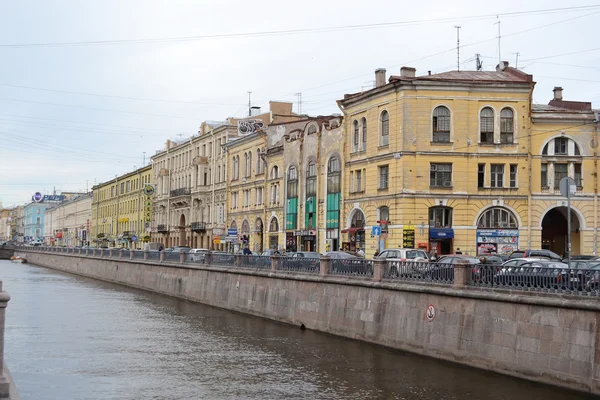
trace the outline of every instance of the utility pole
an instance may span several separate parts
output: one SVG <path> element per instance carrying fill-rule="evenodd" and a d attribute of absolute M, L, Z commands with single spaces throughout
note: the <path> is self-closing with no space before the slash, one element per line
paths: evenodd
<path fill-rule="evenodd" d="M 501 22 L 499 19 L 495 24 L 499 25 L 498 26 L 498 54 L 499 60 L 498 62 L 500 65 L 501 61 Z"/>
<path fill-rule="evenodd" d="M 301 115 L 302 113 L 302 93 L 300 92 L 296 93 L 295 92 L 295 96 L 297 96 L 298 100 L 298 115 Z"/>
<path fill-rule="evenodd" d="M 248 116 L 251 116 L 251 96 L 252 92 L 250 91 L 246 92 L 248 93 Z"/>
<path fill-rule="evenodd" d="M 459 34 L 461 27 L 462 26 L 456 25 L 453 27 L 456 29 L 457 33 L 457 71 L 460 71 L 460 34 Z"/>

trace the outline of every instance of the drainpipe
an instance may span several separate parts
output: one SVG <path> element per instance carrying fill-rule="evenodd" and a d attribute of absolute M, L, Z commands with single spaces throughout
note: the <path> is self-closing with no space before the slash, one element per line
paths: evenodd
<path fill-rule="evenodd" d="M 594 170 L 593 174 L 594 180 L 594 226 L 593 255 L 597 255 L 598 237 L 598 174 L 598 134 L 600 123 L 600 112 L 596 111 L 595 114 L 595 122 L 593 142 L 594 148 Z"/>
<path fill-rule="evenodd" d="M 318 219 L 319 211 L 319 186 L 323 179 L 320 179 L 321 165 L 322 132 L 325 127 L 321 123 L 317 132 L 317 148 L 315 164 L 316 171 L 315 190 L 315 195 L 314 199 L 315 203 L 315 217 L 314 219 L 316 235 L 315 242 L 315 251 L 321 253 L 319 248 L 320 242 L 319 238 L 320 234 Z M 324 219 L 323 223 L 325 239 L 327 230 L 326 225 L 326 218 L 327 213 L 326 210 L 326 196 L 323 204 L 325 208 L 323 215 L 324 215 Z M 305 181 L 306 183 L 306 176 Z M 305 220 L 306 222 L 306 215 Z"/>
<path fill-rule="evenodd" d="M 532 214 L 532 148 L 532 127 L 533 123 L 532 118 L 533 87 L 531 84 L 528 102 L 529 104 L 528 116 L 529 124 L 528 147 L 528 169 L 529 173 L 528 180 L 528 189 L 527 212 L 528 214 L 527 219 L 528 231 L 527 248 L 532 248 L 531 244 L 532 236 L 532 220 L 531 222 Z"/>

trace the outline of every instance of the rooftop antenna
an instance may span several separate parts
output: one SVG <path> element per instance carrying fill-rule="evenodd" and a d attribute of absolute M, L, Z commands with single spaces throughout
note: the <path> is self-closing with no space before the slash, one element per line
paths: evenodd
<path fill-rule="evenodd" d="M 295 96 L 299 97 L 298 98 L 298 114 L 301 115 L 302 113 L 302 93 L 300 92 L 296 93 L 295 92 Z"/>
<path fill-rule="evenodd" d="M 456 25 L 453 27 L 456 29 L 457 33 L 457 70 L 460 71 L 460 34 L 459 34 L 461 27 L 462 26 Z"/>
<path fill-rule="evenodd" d="M 483 64 L 480 58 L 480 54 L 478 52 L 476 55 L 476 70 L 478 71 L 482 71 L 483 65 Z"/>
<path fill-rule="evenodd" d="M 495 24 L 499 25 L 498 26 L 498 54 L 499 60 L 498 62 L 500 65 L 501 61 L 501 22 L 498 18 L 498 20 Z M 499 16 L 496 17 L 499 18 Z"/>
<path fill-rule="evenodd" d="M 520 53 L 518 52 L 514 53 L 512 53 L 516 55 L 515 66 L 516 69 L 518 69 L 518 60 Z"/>
<path fill-rule="evenodd" d="M 250 91 L 246 92 L 248 93 L 248 116 L 251 116 L 251 96 L 252 92 Z"/>

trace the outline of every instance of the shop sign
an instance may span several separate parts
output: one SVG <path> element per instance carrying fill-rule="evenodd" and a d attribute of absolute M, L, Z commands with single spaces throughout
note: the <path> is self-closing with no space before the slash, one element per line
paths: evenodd
<path fill-rule="evenodd" d="M 501 237 L 512 236 L 519 236 L 519 230 L 512 230 L 492 229 L 478 229 L 477 232 L 477 236 Z"/>
<path fill-rule="evenodd" d="M 221 242 L 220 238 L 214 238 L 213 241 L 214 244 L 220 244 Z"/>
<path fill-rule="evenodd" d="M 316 236 L 316 231 L 314 230 L 303 230 L 301 231 L 296 231 L 294 232 L 294 236 Z"/>
<path fill-rule="evenodd" d="M 407 225 L 403 227 L 403 247 L 406 248 L 414 248 L 415 246 L 415 230 L 413 225 Z"/>
<path fill-rule="evenodd" d="M 129 218 L 125 217 L 126 218 L 121 218 L 117 221 L 120 223 L 124 223 L 129 222 Z"/>
<path fill-rule="evenodd" d="M 213 228 L 213 236 L 217 236 L 222 234 L 222 229 L 218 228 Z"/>

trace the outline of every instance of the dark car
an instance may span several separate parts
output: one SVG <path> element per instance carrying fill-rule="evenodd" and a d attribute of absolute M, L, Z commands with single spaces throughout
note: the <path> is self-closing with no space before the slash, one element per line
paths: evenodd
<path fill-rule="evenodd" d="M 539 259 L 525 262 L 518 266 L 511 266 L 510 261 L 504 264 L 503 266 L 494 277 L 494 283 L 499 285 L 521 287 L 534 287 L 548 289 L 566 289 L 576 287 L 581 278 L 572 275 L 570 270 L 567 264 L 553 260 L 543 260 Z"/>
<path fill-rule="evenodd" d="M 582 260 L 583 261 L 587 260 L 592 261 L 596 261 L 600 260 L 600 258 L 599 256 L 587 255 L 572 255 L 570 259 L 572 260 L 570 261 L 578 261 Z M 566 261 L 567 259 L 568 258 L 563 258 L 563 261 Z"/>
<path fill-rule="evenodd" d="M 571 260 L 570 265 L 571 269 L 570 273 L 572 278 L 578 278 L 570 280 L 577 284 L 572 285 L 574 289 L 580 290 L 595 291 L 600 288 L 600 259 L 587 259 L 585 260 Z"/>
<path fill-rule="evenodd" d="M 439 258 L 428 273 L 429 276 L 434 280 L 450 280 L 454 279 L 454 265 L 473 265 L 472 270 L 472 279 L 478 281 L 481 279 L 481 268 L 475 265 L 481 264 L 480 259 L 476 257 L 467 255 L 447 255 Z"/>
<path fill-rule="evenodd" d="M 528 258 L 528 257 L 541 259 L 561 261 L 564 258 L 555 253 L 549 250 L 536 250 L 528 249 L 526 250 L 518 250 L 514 251 L 509 255 L 509 259 L 518 258 Z"/>

